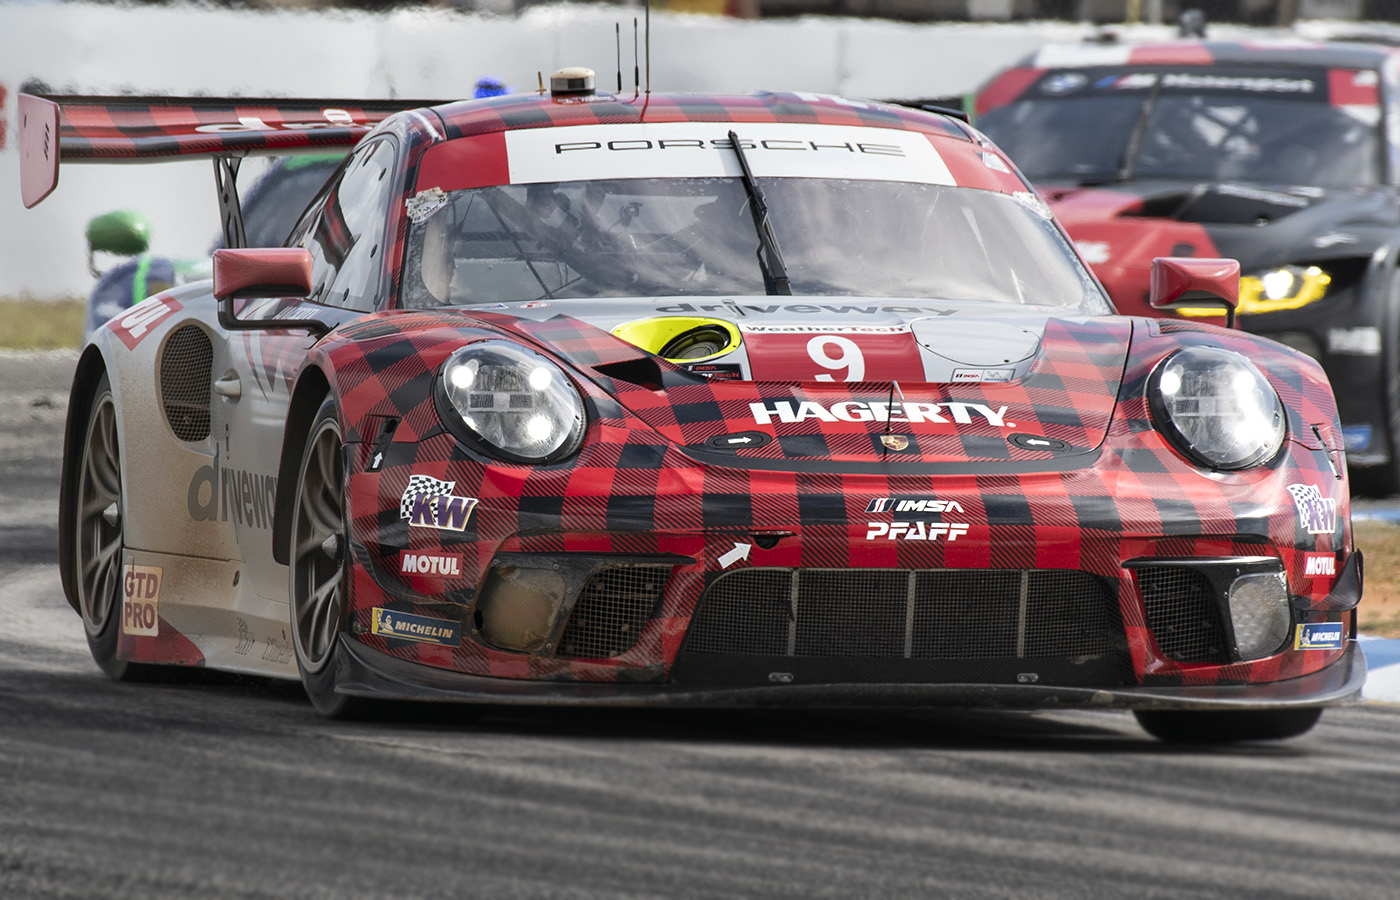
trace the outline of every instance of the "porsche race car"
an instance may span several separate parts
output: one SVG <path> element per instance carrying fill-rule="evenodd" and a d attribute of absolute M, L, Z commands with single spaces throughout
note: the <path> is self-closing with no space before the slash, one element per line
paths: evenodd
<path fill-rule="evenodd" d="M 297 101 L 21 97 L 24 196 L 32 206 L 56 185 L 59 161 L 212 156 L 220 182 L 227 248 L 215 252 L 212 280 L 158 293 L 100 328 L 80 356 L 73 385 L 63 466 L 60 555 L 64 585 L 102 670 L 124 680 L 163 666 L 200 666 L 300 681 L 325 715 L 358 715 L 386 700 L 505 704 L 1079 708 L 1132 709 L 1150 732 L 1168 740 L 1278 739 L 1307 731 L 1326 706 L 1358 696 L 1366 667 L 1354 641 L 1362 557 L 1353 544 L 1341 431 L 1330 387 L 1317 362 L 1271 340 L 1208 324 L 1119 316 L 1044 204 L 994 144 L 956 117 L 805 93 L 616 96 L 594 91 L 590 73 L 561 71 L 547 92 L 399 110 Z M 241 155 L 354 147 L 280 248 L 245 247 L 230 170 Z M 1234 303 L 1239 268 L 1230 260 L 1161 259 L 1153 302 Z"/>
<path fill-rule="evenodd" d="M 976 125 L 1007 151 L 1041 192 L 1101 279 L 1121 313 L 1147 314 L 1151 260 L 1161 255 L 1238 258 L 1244 271 L 1238 312 L 1243 329 L 1279 340 L 1319 359 L 1337 391 L 1347 454 L 1357 488 L 1380 496 L 1400 492 L 1400 145 L 1393 124 L 1400 115 L 1400 54 L 1392 47 L 1294 40 L 1237 42 L 1186 40 L 1139 44 L 1048 45 L 990 81 L 975 97 Z M 1188 307 L 1175 315 L 1211 316 L 1219 310 Z"/>

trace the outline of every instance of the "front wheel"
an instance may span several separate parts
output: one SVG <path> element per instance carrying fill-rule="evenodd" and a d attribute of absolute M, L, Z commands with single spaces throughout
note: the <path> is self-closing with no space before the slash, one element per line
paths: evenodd
<path fill-rule="evenodd" d="M 1135 710 L 1134 714 L 1141 727 L 1153 736 L 1170 743 L 1217 744 L 1244 741 L 1277 740 L 1295 737 L 1309 731 L 1320 719 L 1323 709 L 1318 708 L 1258 710 Z"/>
<path fill-rule="evenodd" d="M 289 573 L 290 621 L 298 670 L 309 700 L 321 714 L 334 718 L 350 718 L 365 714 L 372 707 L 369 700 L 336 692 L 335 672 L 340 640 L 346 617 L 346 581 L 348 550 L 344 452 L 337 408 L 333 398 L 327 398 L 315 416 L 302 454 L 297 476 L 290 532 Z"/>

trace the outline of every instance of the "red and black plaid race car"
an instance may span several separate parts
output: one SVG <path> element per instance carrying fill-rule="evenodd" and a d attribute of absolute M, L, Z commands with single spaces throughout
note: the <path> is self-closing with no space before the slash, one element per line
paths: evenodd
<path fill-rule="evenodd" d="M 991 81 L 976 97 L 977 126 L 1007 151 L 1042 193 L 1124 314 L 1147 314 L 1150 262 L 1157 256 L 1222 256 L 1239 259 L 1243 270 L 1239 311 L 1242 328 L 1279 340 L 1320 360 L 1337 391 L 1348 459 L 1358 487 L 1380 495 L 1400 492 L 1400 136 L 1400 55 L 1393 47 L 1292 42 L 1171 41 L 1160 44 L 1049 45 Z M 1214 310 L 1198 309 L 1185 312 L 1208 317 Z"/>
<path fill-rule="evenodd" d="M 203 666 L 301 680 L 317 709 L 337 716 L 384 698 L 532 704 L 1130 707 L 1155 735 L 1188 741 L 1283 737 L 1308 730 L 1326 705 L 1357 696 L 1366 668 L 1353 640 L 1361 583 L 1336 409 L 1317 363 L 1272 341 L 1205 324 L 1119 317 L 1043 205 L 994 146 L 960 120 L 903 108 L 802 94 L 606 96 L 566 71 L 552 91 L 379 114 L 353 105 L 23 98 L 26 200 L 53 189 L 57 160 L 211 155 L 220 175 L 228 248 L 216 253 L 213 281 L 156 295 L 99 330 L 77 364 L 63 471 L 61 555 L 65 587 L 104 671 L 128 679 L 159 665 Z M 239 153 L 309 150 L 357 144 L 281 248 L 241 248 L 230 168 Z M 1233 302 L 1238 268 L 1223 260 L 1162 260 L 1155 301 Z"/>

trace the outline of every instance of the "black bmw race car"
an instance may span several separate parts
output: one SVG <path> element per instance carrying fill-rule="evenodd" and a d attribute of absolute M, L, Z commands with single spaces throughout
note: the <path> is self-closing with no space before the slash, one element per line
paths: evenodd
<path fill-rule="evenodd" d="M 1151 259 L 1161 256 L 1231 257 L 1241 262 L 1240 324 L 1247 330 L 1274 338 L 1320 360 L 1336 389 L 1350 467 L 1359 490 L 1388 494 L 1400 490 L 1400 177 L 1400 56 L 1391 48 L 1295 41 L 1232 43 L 1186 40 L 1151 44 L 1048 46 L 986 84 L 976 97 L 976 124 L 1010 155 L 1047 200 L 1123 314 L 1147 314 Z M 1216 316 L 1219 310 L 1202 308 L 1176 314 Z"/>

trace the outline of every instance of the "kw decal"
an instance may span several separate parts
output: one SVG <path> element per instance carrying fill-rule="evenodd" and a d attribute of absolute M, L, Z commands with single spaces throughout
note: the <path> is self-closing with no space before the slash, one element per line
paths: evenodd
<path fill-rule="evenodd" d="M 1288 489 L 1294 500 L 1300 523 L 1309 534 L 1333 534 L 1336 527 L 1336 499 L 1323 496 L 1315 485 L 1289 484 Z"/>
<path fill-rule="evenodd" d="M 407 520 L 410 527 L 424 527 L 442 530 L 463 531 L 476 505 L 479 501 L 475 498 L 453 495 L 455 482 L 439 480 L 430 476 L 411 474 L 408 486 L 401 497 L 400 517 Z"/>

